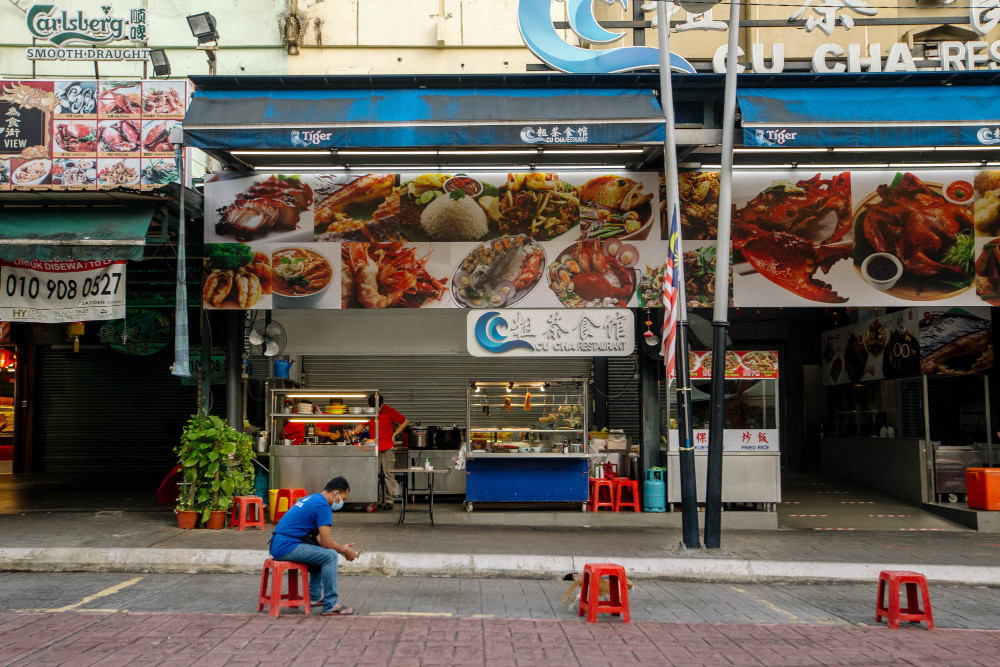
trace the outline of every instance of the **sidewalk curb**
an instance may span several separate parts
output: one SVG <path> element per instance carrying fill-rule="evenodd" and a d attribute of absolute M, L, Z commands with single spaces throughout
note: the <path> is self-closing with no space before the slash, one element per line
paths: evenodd
<path fill-rule="evenodd" d="M 582 570 L 585 563 L 612 561 L 622 565 L 632 578 L 711 582 L 750 583 L 794 582 L 799 583 L 875 582 L 880 571 L 886 569 L 915 570 L 924 574 L 930 582 L 959 585 L 1000 586 L 1000 567 L 893 563 L 847 563 L 804 561 L 772 561 L 729 558 L 614 558 L 606 555 L 587 557 L 532 555 L 417 553 L 398 552 L 370 552 L 351 564 L 341 560 L 340 573 L 347 575 L 458 577 L 544 579 Z M 135 573 L 222 573 L 257 574 L 268 552 L 260 550 L 121 548 L 30 548 L 0 547 L 0 571 L 41 572 L 112 572 Z"/>

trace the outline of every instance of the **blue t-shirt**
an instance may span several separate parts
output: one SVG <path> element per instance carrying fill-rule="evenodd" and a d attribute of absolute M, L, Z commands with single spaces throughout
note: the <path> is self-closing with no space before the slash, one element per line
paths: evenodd
<path fill-rule="evenodd" d="M 278 559 L 284 558 L 288 554 L 299 544 L 303 542 L 305 535 L 323 526 L 332 526 L 332 507 L 322 494 L 317 493 L 298 500 L 283 516 L 274 529 L 271 543 L 270 552 L 273 558 Z"/>

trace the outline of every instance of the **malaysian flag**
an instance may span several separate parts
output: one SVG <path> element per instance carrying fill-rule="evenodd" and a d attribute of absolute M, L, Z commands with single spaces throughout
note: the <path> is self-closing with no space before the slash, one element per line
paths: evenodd
<path fill-rule="evenodd" d="M 676 334 L 678 299 L 678 264 L 681 260 L 680 249 L 680 233 L 679 204 L 675 195 L 673 201 L 668 232 L 669 243 L 666 258 L 663 286 L 663 300 L 664 312 L 662 336 L 664 364 L 668 381 L 672 380 L 675 376 L 674 358 L 676 343 Z"/>

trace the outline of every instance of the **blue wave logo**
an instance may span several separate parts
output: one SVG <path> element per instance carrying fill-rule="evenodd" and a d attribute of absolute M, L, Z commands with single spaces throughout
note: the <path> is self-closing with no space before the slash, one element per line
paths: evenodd
<path fill-rule="evenodd" d="M 557 32 L 551 18 L 550 7 L 554 0 L 520 0 L 518 8 L 518 24 L 523 40 L 530 50 L 545 63 L 564 72 L 593 74 L 622 72 L 638 69 L 659 67 L 659 50 L 651 47 L 622 47 L 604 50 L 590 50 L 574 46 L 564 41 Z M 591 43 L 605 44 L 617 41 L 624 37 L 625 33 L 610 32 L 599 25 L 593 10 L 593 0 L 566 0 L 570 26 L 573 32 L 582 39 Z M 671 70 L 694 74 L 696 70 L 687 60 L 670 52 L 669 59 Z M 629 0 L 600 0 L 609 5 L 618 3 L 627 11 Z"/>
<path fill-rule="evenodd" d="M 501 353 L 518 348 L 535 349 L 528 341 L 519 340 L 506 341 L 506 336 L 498 331 L 499 327 L 507 328 L 508 322 L 496 311 L 489 311 L 480 316 L 475 325 L 475 334 L 477 342 L 486 350 L 495 353 Z"/>

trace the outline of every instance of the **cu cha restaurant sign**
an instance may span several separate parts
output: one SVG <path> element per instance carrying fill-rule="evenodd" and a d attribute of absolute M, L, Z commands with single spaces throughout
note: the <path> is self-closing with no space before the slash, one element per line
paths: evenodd
<path fill-rule="evenodd" d="M 130 8 L 127 13 L 117 14 L 110 5 L 102 5 L 101 13 L 93 14 L 80 10 L 66 10 L 50 4 L 35 4 L 26 11 L 26 21 L 28 29 L 34 38 L 48 42 L 53 46 L 34 46 L 26 48 L 26 57 L 30 60 L 53 60 L 92 61 L 115 60 L 140 61 L 148 59 L 149 50 L 145 48 L 111 48 L 104 45 L 122 41 L 144 42 L 147 38 L 146 8 Z"/>
<path fill-rule="evenodd" d="M 504 309 L 469 312 L 467 319 L 467 344 L 470 355 L 481 357 L 510 356 L 625 356 L 633 353 L 635 345 L 634 319 L 629 309 L 612 308 L 588 310 L 532 309 Z"/>

